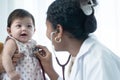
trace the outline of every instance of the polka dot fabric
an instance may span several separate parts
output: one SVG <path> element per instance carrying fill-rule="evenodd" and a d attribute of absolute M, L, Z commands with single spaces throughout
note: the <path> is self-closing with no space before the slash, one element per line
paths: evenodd
<path fill-rule="evenodd" d="M 16 67 L 16 71 L 20 73 L 21 77 L 21 80 L 44 80 L 43 77 L 41 70 L 41 69 L 38 59 L 34 56 L 33 49 L 35 48 L 36 42 L 34 40 L 30 40 L 29 42 L 24 44 L 16 40 L 15 40 L 18 47 L 19 53 L 21 53 L 25 55 L 22 59 L 21 58 Z M 3 80 L 10 80 L 8 76 L 6 75 L 8 74 L 5 74 Z"/>

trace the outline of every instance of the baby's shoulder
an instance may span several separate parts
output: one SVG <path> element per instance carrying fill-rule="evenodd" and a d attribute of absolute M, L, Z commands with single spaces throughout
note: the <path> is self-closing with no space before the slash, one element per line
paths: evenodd
<path fill-rule="evenodd" d="M 15 40 L 11 39 L 9 39 L 4 43 L 7 44 L 16 44 Z"/>

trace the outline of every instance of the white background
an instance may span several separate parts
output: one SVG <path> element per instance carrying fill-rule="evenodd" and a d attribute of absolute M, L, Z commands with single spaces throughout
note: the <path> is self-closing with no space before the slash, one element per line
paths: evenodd
<path fill-rule="evenodd" d="M 7 18 L 10 13 L 11 12 L 15 9 L 18 8 L 22 8 L 27 10 L 31 13 L 32 13 L 35 18 L 36 24 L 36 31 L 33 37 L 37 42 L 39 44 L 47 46 L 50 50 L 51 52 L 51 45 L 49 40 L 47 39 L 46 34 L 46 27 L 45 23 L 46 17 L 46 13 L 47 9 L 51 2 L 55 1 L 53 0 L 0 0 L 0 42 L 4 42 L 7 35 L 6 28 Z M 100 41 L 110 49 L 117 55 L 120 56 L 120 23 L 120 0 L 98 0 L 98 6 L 94 9 L 96 9 L 95 14 L 97 19 L 98 25 L 97 32 L 96 30 L 95 34 Z M 68 55 L 66 52 L 61 52 L 57 53 L 57 55 L 59 58 L 61 62 L 65 62 Z M 56 64 L 55 58 L 53 58 L 54 64 L 54 68 L 55 66 L 56 71 L 58 71 L 61 76 L 61 71 L 60 67 Z"/>

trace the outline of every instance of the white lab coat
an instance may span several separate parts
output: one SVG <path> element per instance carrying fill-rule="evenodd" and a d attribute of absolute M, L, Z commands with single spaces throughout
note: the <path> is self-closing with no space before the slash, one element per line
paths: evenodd
<path fill-rule="evenodd" d="M 71 72 L 71 73 L 68 80 L 120 80 L 120 58 L 113 53 L 107 48 L 104 46 L 94 38 L 90 37 L 89 38 L 85 40 L 80 49 L 78 54 L 75 59 Z M 59 77 L 58 80 L 62 80 L 63 79 Z"/>

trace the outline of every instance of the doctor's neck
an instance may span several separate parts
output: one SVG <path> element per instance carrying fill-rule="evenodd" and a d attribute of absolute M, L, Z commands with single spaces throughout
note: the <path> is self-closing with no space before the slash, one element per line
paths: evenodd
<path fill-rule="evenodd" d="M 83 40 L 71 39 L 68 41 L 68 51 L 73 57 L 77 57 L 76 56 L 78 53 L 81 47 L 83 42 L 85 41 Z"/>

